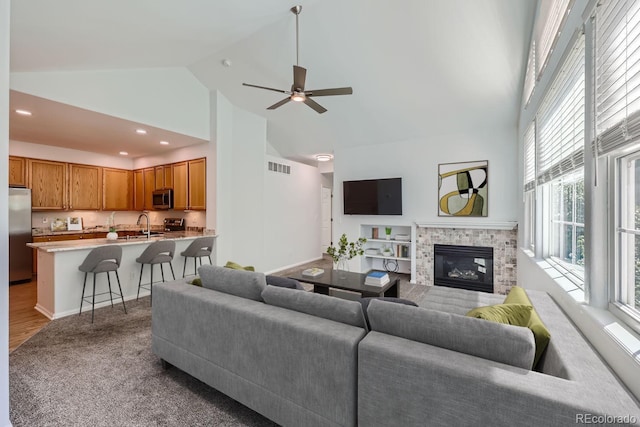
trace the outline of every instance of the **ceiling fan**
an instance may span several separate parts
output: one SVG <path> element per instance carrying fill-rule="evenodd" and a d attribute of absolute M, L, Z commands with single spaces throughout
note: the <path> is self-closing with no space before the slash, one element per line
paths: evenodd
<path fill-rule="evenodd" d="M 328 111 L 310 97 L 322 96 L 349 95 L 353 93 L 352 87 L 311 90 L 305 90 L 306 69 L 298 65 L 299 60 L 298 23 L 298 18 L 303 6 L 298 5 L 291 8 L 290 11 L 296 15 L 296 65 L 293 66 L 293 83 L 290 90 L 284 90 L 244 83 L 242 85 L 283 93 L 290 96 L 268 107 L 269 110 L 274 110 L 291 101 L 298 102 L 303 102 L 320 114 Z"/>

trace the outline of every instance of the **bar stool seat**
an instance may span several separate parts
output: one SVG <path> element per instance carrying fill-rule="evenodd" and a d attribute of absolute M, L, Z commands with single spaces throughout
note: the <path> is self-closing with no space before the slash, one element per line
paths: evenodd
<path fill-rule="evenodd" d="M 200 265 L 202 265 L 202 257 L 208 257 L 210 265 L 212 264 L 211 257 L 214 239 L 213 236 L 206 236 L 204 237 L 197 238 L 180 254 L 184 257 L 183 274 L 183 279 L 185 276 L 187 258 L 192 257 L 194 258 L 194 276 L 197 272 L 197 260 L 200 260 Z"/>
<path fill-rule="evenodd" d="M 122 254 L 122 247 L 114 245 L 112 246 L 105 246 L 94 248 L 87 256 L 83 262 L 78 268 L 85 273 L 79 315 L 81 315 L 84 302 L 92 304 L 92 315 L 91 322 L 94 322 L 95 297 L 108 294 L 113 308 L 113 296 L 121 298 L 125 314 L 127 313 L 122 291 L 117 270 L 120 265 Z M 96 274 L 106 273 L 109 290 L 110 291 L 96 294 Z M 86 282 L 88 273 L 93 273 L 93 294 L 85 297 Z M 109 273 L 113 271 L 115 273 L 120 293 L 112 291 Z M 98 301 L 98 303 L 106 301 Z"/>
<path fill-rule="evenodd" d="M 175 251 L 175 241 L 161 240 L 153 243 L 148 246 L 136 260 L 141 266 L 138 290 L 137 295 L 137 300 L 139 297 L 139 293 L 141 288 L 150 290 L 150 299 L 152 303 L 153 275 L 153 266 L 160 263 L 162 282 L 165 281 L 163 269 L 162 265 L 165 263 L 169 264 L 174 281 L 175 277 L 171 262 L 172 262 Z M 150 282 L 147 284 L 142 284 L 142 275 L 145 264 L 149 264 L 151 269 L 150 274 Z"/>

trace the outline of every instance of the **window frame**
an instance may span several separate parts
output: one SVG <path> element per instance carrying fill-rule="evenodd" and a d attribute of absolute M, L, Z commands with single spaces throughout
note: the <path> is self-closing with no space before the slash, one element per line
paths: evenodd
<path fill-rule="evenodd" d="M 620 299 L 624 290 L 623 286 L 628 288 L 628 282 L 624 284 L 622 282 L 624 271 L 628 271 L 629 255 L 623 256 L 624 237 L 623 233 L 628 233 L 622 229 L 631 230 L 627 227 L 623 227 L 622 215 L 627 215 L 630 204 L 629 198 L 636 188 L 630 188 L 626 185 L 630 175 L 625 170 L 630 161 L 640 161 L 640 144 L 636 143 L 627 148 L 619 150 L 610 154 L 609 158 L 611 166 L 609 176 L 611 184 L 610 186 L 611 204 L 614 208 L 608 217 L 613 237 L 613 248 L 610 264 L 612 268 L 610 275 L 612 284 L 609 288 L 609 310 L 615 315 L 620 318 L 631 328 L 640 334 L 640 307 L 633 307 Z M 628 232 L 640 238 L 640 227 L 634 232 Z M 626 294 L 632 291 L 627 289 Z M 625 298 L 631 298 L 628 294 Z M 635 292 L 635 285 L 632 290 Z"/>

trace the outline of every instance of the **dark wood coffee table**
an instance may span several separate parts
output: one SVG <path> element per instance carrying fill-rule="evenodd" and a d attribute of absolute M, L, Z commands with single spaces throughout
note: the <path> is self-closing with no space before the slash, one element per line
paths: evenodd
<path fill-rule="evenodd" d="M 335 288 L 360 293 L 362 297 L 399 297 L 398 279 L 391 277 L 390 282 L 380 287 L 367 285 L 364 284 L 366 274 L 357 273 L 339 270 L 329 270 L 325 269 L 324 273 L 314 277 L 304 276 L 301 271 L 289 276 L 289 278 L 314 285 L 314 293 L 329 294 L 329 288 Z"/>

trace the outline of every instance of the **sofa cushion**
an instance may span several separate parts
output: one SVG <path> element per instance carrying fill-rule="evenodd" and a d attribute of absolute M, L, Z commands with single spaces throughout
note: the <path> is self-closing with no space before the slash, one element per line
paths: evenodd
<path fill-rule="evenodd" d="M 367 310 L 369 305 L 371 301 L 375 299 L 383 301 L 393 302 L 417 307 L 419 305 L 414 302 L 410 300 L 400 298 L 392 297 L 368 297 L 364 298 L 359 298 L 357 301 L 361 304 L 366 323 L 370 327 Z"/>
<path fill-rule="evenodd" d="M 451 313 L 376 300 L 369 303 L 368 314 L 371 330 L 467 354 L 526 369 L 531 369 L 535 354 L 535 344 L 532 332 L 526 328 L 481 320 Z"/>
<path fill-rule="evenodd" d="M 466 316 L 512 325 L 527 327 L 531 316 L 532 306 L 524 304 L 499 304 L 497 305 L 474 308 L 467 313 Z"/>
<path fill-rule="evenodd" d="M 257 301 L 262 301 L 261 293 L 266 287 L 266 281 L 263 273 L 232 269 L 209 265 L 199 267 L 198 272 L 202 282 L 203 287 L 233 295 Z"/>
<path fill-rule="evenodd" d="M 271 275 L 265 275 L 267 285 L 268 285 L 281 287 L 300 290 L 304 290 L 304 288 L 297 280 L 284 277 L 277 276 Z"/>
<path fill-rule="evenodd" d="M 368 329 L 360 303 L 330 296 L 308 292 L 301 292 L 291 289 L 273 286 L 267 286 L 262 293 L 262 297 L 265 303 L 327 319 L 347 324 L 368 330 Z"/>
<path fill-rule="evenodd" d="M 518 286 L 513 286 L 504 301 L 505 304 L 524 304 L 532 306 L 531 315 L 527 327 L 533 332 L 536 345 L 536 351 L 534 363 L 534 368 L 536 367 L 550 340 L 550 333 L 538 315 L 525 290 Z"/>

